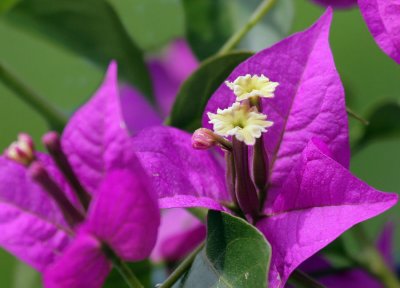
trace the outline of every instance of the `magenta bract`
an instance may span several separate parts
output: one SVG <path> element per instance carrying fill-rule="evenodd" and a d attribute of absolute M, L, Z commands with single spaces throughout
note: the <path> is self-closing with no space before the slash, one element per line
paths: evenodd
<path fill-rule="evenodd" d="M 59 209 L 41 186 L 32 181 L 27 174 L 27 168 L 8 159 L 0 158 L 0 205 L 5 206 L 0 215 L 4 231 L 0 239 L 0 244 L 5 248 L 43 273 L 46 287 L 101 287 L 112 265 L 103 250 L 105 246 L 112 250 L 117 256 L 126 261 L 138 261 L 148 257 L 155 244 L 160 218 L 157 201 L 150 183 L 131 147 L 131 135 L 124 124 L 118 87 L 116 64 L 112 62 L 103 83 L 90 101 L 79 109 L 70 120 L 61 139 L 63 149 L 74 171 L 86 190 L 92 195 L 92 200 L 84 220 L 76 225 L 68 225 Z M 37 158 L 75 206 L 77 210 L 84 214 L 71 189 L 48 156 L 38 153 Z"/>
<path fill-rule="evenodd" d="M 331 6 L 335 8 L 349 8 L 356 5 L 357 4 L 357 0 L 311 0 L 318 4 L 325 6 Z"/>
<path fill-rule="evenodd" d="M 399 64 L 400 64 L 400 16 L 399 18 L 400 10 L 400 0 L 360 0 L 358 1 L 361 12 L 368 27 L 376 42 L 383 51 Z"/>
<path fill-rule="evenodd" d="M 267 201 L 264 206 L 264 216 L 255 223 L 272 245 L 272 256 L 270 276 L 270 287 L 283 287 L 291 272 L 305 260 L 332 241 L 347 229 L 392 207 L 397 202 L 397 195 L 377 191 L 350 174 L 348 170 L 350 155 L 347 118 L 343 87 L 335 67 L 328 40 L 332 12 L 330 8 L 311 28 L 288 38 L 271 47 L 256 54 L 238 66 L 228 78 L 229 82 L 245 74 L 263 74 L 280 84 L 273 99 L 263 99 L 263 111 L 274 124 L 263 137 L 270 165 Z M 190 135 L 174 128 L 160 127 L 140 132 L 134 142 L 138 157 L 150 176 L 156 181 L 161 206 L 165 208 L 198 206 L 221 210 L 225 201 L 232 201 L 225 185 L 225 174 L 219 154 L 211 151 L 190 150 Z M 206 114 L 232 105 L 236 101 L 233 94 L 223 83 L 207 103 L 202 126 L 211 128 Z"/>

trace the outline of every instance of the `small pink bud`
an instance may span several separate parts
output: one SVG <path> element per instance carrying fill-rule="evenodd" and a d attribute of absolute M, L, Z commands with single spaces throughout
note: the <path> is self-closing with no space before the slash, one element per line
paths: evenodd
<path fill-rule="evenodd" d="M 60 137 L 58 133 L 53 131 L 51 131 L 47 133 L 42 137 L 42 141 L 46 148 L 50 151 L 57 151 L 62 148 L 61 147 Z"/>
<path fill-rule="evenodd" d="M 210 148 L 214 146 L 217 142 L 213 132 L 211 130 L 204 128 L 200 128 L 195 131 L 192 136 L 192 147 L 195 149 L 201 150 L 205 150 Z"/>
<path fill-rule="evenodd" d="M 28 172 L 29 176 L 34 180 L 42 179 L 43 178 L 48 176 L 47 173 L 47 172 L 43 165 L 39 162 L 38 161 L 34 161 L 30 166 Z"/>
<path fill-rule="evenodd" d="M 5 151 L 4 153 L 6 157 L 19 163 L 23 165 L 28 166 L 35 160 L 35 151 L 34 144 L 32 139 L 28 134 L 24 133 L 19 133 L 17 141 L 13 142 Z"/>

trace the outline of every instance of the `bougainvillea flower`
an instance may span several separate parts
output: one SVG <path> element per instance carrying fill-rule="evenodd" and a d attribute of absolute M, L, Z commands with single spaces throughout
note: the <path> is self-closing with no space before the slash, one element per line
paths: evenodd
<path fill-rule="evenodd" d="M 348 8 L 356 5 L 357 4 L 357 0 L 311 0 L 318 4 L 326 6 L 331 6 L 335 8 Z"/>
<path fill-rule="evenodd" d="M 156 199 L 152 197 L 142 179 L 133 171 L 120 169 L 109 173 L 100 186 L 94 199 L 84 223 L 77 232 L 77 236 L 59 257 L 46 270 L 44 276 L 45 287 L 51 288 L 62 287 L 68 288 L 75 287 L 101 287 L 112 267 L 112 259 L 109 259 L 107 249 L 111 249 L 120 259 L 131 262 L 142 260 L 148 257 L 155 244 L 159 222 L 159 213 Z"/>
<path fill-rule="evenodd" d="M 247 156 L 247 145 L 232 137 L 231 149 L 226 145 L 227 155 L 234 154 L 235 165 L 226 169 L 212 150 L 191 150 L 191 135 L 173 128 L 161 127 L 147 129 L 134 138 L 135 149 L 142 164 L 154 180 L 162 208 L 199 206 L 222 211 L 233 204 L 238 204 L 242 210 L 266 237 L 272 246 L 272 255 L 270 275 L 270 287 L 283 287 L 290 273 L 305 260 L 332 241 L 347 229 L 392 207 L 397 201 L 397 195 L 377 191 L 352 175 L 348 170 L 350 154 L 348 135 L 348 127 L 343 88 L 335 68 L 328 41 L 332 13 L 329 9 L 309 30 L 296 34 L 256 54 L 236 67 L 226 81 L 232 82 L 244 75 L 264 75 L 275 82 L 279 82 L 274 98 L 261 98 L 260 111 L 275 123 L 257 141 Z M 203 127 L 212 129 L 207 112 L 214 113 L 232 106 L 236 101 L 236 94 L 223 83 L 208 102 L 204 115 Z M 257 212 L 253 200 L 261 200 L 260 194 L 251 194 L 261 186 L 254 187 L 253 180 L 261 170 L 267 173 L 259 178 L 268 179 L 265 191 L 265 200 L 260 203 L 263 208 Z M 248 168 L 253 149 L 256 156 L 265 154 L 264 170 Z M 234 186 L 229 180 L 225 182 L 225 172 L 229 176 L 232 167 L 237 170 Z M 260 143 L 265 143 L 260 152 L 256 149 Z M 241 120 L 237 122 L 238 127 L 245 125 Z M 242 153 L 235 159 L 237 150 Z M 236 193 L 230 193 L 233 186 Z"/>
<path fill-rule="evenodd" d="M 400 65 L 400 20 L 399 16 L 400 10 L 400 0 L 358 0 L 358 4 L 362 15 L 375 41 L 382 50 Z M 332 6 L 338 8 L 347 8 L 353 6 L 357 3 L 357 0 L 311 0 L 317 3 L 326 6 Z"/>
<path fill-rule="evenodd" d="M 366 23 L 377 44 L 382 50 L 400 65 L 400 0 L 359 0 L 358 2 L 361 12 Z"/>
<path fill-rule="evenodd" d="M 360 268 L 349 269 L 342 271 L 334 272 L 330 263 L 320 255 L 315 255 L 309 259 L 300 266 L 300 270 L 315 276 L 319 282 L 327 287 L 333 287 L 350 288 L 354 287 L 354 282 L 361 287 L 376 288 L 381 288 L 382 284 L 375 278 Z M 376 244 L 378 250 L 382 255 L 387 265 L 394 270 L 395 268 L 394 262 L 393 245 L 394 227 L 393 223 L 388 223 L 383 230 Z M 333 271 L 333 273 L 329 273 L 329 271 Z"/>
<path fill-rule="evenodd" d="M 105 80 L 92 99 L 75 113 L 65 129 L 61 139 L 53 132 L 45 135 L 43 142 L 52 156 L 37 152 L 33 154 L 28 148 L 34 149 L 28 140 L 24 146 L 25 135 L 12 145 L 0 159 L 0 222 L 1 228 L 0 245 L 37 270 L 44 273 L 45 287 L 100 287 L 111 268 L 111 262 L 104 251 L 111 251 L 124 261 L 136 261 L 147 258 L 155 244 L 160 218 L 157 201 L 146 175 L 134 154 L 129 143 L 131 138 L 122 117 L 118 88 L 116 64 L 111 63 Z M 27 156 L 27 161 L 18 161 L 22 156 Z"/>

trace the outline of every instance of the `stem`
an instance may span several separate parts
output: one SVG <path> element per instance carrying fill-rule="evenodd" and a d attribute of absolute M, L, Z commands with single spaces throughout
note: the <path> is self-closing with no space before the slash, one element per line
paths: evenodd
<path fill-rule="evenodd" d="M 268 11 L 270 11 L 276 2 L 276 0 L 263 0 L 243 27 L 231 36 L 221 49 L 217 53 L 218 55 L 222 55 L 234 49 L 239 43 L 246 34 L 261 20 Z"/>
<path fill-rule="evenodd" d="M 369 125 L 369 121 L 365 119 L 361 116 L 348 107 L 346 105 L 346 110 L 349 115 L 357 120 L 362 124 L 366 126 Z"/>
<path fill-rule="evenodd" d="M 370 240 L 363 226 L 359 224 L 349 231 L 352 231 L 354 239 L 356 240 L 358 244 L 361 248 L 361 252 L 357 258 L 353 257 L 354 259 L 359 265 L 381 281 L 385 287 L 390 288 L 400 288 L 400 283 L 393 271 L 388 266 L 385 262 L 381 254 Z"/>
<path fill-rule="evenodd" d="M 203 248 L 205 244 L 205 242 L 201 244 L 186 258 L 183 261 L 161 285 L 157 286 L 159 288 L 167 288 L 172 287 L 174 283 L 178 281 L 178 280 L 191 266 L 194 260 L 197 255 Z"/>
<path fill-rule="evenodd" d="M 297 284 L 296 287 L 313 288 L 323 288 L 326 286 L 324 286 L 314 279 L 308 275 L 301 271 L 297 269 L 291 275 L 291 280 Z"/>
<path fill-rule="evenodd" d="M 67 122 L 67 116 L 51 103 L 31 89 L 27 84 L 22 82 L 18 77 L 6 68 L 4 64 L 0 61 L 0 78 L 7 87 L 11 90 L 15 92 L 18 97 L 29 105 L 42 115 L 47 121 L 50 126 L 58 129 L 56 130 L 61 130 Z"/>
<path fill-rule="evenodd" d="M 111 260 L 113 264 L 114 268 L 118 269 L 117 270 L 125 281 L 128 287 L 131 288 L 144 288 L 144 287 L 141 283 L 136 277 L 128 266 L 116 255 L 112 249 L 105 245 L 104 244 L 103 249 L 103 250 L 107 256 L 107 258 Z"/>

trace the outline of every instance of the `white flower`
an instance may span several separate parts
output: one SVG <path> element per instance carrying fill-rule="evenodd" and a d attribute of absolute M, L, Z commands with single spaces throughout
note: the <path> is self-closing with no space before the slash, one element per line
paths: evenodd
<path fill-rule="evenodd" d="M 237 98 L 237 101 L 241 101 L 247 99 L 251 97 L 259 97 L 270 98 L 274 97 L 274 92 L 276 88 L 279 84 L 278 82 L 273 82 L 263 75 L 260 76 L 247 74 L 247 75 L 237 77 L 233 82 L 225 81 L 226 85 L 233 91 Z"/>
<path fill-rule="evenodd" d="M 230 136 L 234 136 L 238 140 L 244 142 L 248 145 L 254 145 L 257 138 L 261 137 L 262 133 L 266 132 L 268 127 L 272 126 L 274 122 L 266 121 L 267 115 L 257 112 L 255 108 L 251 108 L 246 105 L 241 105 L 238 101 L 230 107 L 226 109 L 218 109 L 216 114 L 208 112 L 207 114 L 210 120 L 209 123 L 213 124 L 214 132 L 219 135 L 227 137 Z"/>

